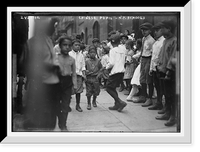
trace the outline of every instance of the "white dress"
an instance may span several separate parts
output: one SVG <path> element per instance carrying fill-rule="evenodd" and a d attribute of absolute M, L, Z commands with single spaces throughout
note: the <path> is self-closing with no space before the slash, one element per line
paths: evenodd
<path fill-rule="evenodd" d="M 136 84 L 136 85 L 140 85 L 140 68 L 141 64 L 139 64 L 135 70 L 134 74 L 131 80 L 131 85 Z"/>

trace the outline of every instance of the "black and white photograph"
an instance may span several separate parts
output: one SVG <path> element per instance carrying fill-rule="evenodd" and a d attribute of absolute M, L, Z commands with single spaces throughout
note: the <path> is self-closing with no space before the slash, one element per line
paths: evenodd
<path fill-rule="evenodd" d="M 182 43 L 182 17 L 181 11 L 171 10 L 153 10 L 135 9 L 134 11 L 122 10 L 115 10 L 111 11 L 107 9 L 94 11 L 78 10 L 76 11 L 52 9 L 45 10 L 40 8 L 36 11 L 35 7 L 33 10 L 26 9 L 22 11 L 15 9 L 10 13 L 11 26 L 11 43 L 11 89 L 10 116 L 10 132 L 19 134 L 30 133 L 31 135 L 43 133 L 65 135 L 67 136 L 75 133 L 82 134 L 107 134 L 130 135 L 139 134 L 169 134 L 177 135 L 181 134 L 186 127 L 182 124 L 186 122 L 182 117 L 183 103 L 181 96 L 182 79 L 181 72 L 181 68 L 183 61 L 181 57 Z"/>

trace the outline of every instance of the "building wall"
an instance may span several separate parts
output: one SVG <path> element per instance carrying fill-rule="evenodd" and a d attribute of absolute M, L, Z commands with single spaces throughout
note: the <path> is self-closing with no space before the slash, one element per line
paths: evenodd
<path fill-rule="evenodd" d="M 100 25 L 99 26 L 99 37 L 100 41 L 106 40 L 109 32 L 112 30 L 119 30 L 123 33 L 127 28 L 130 32 L 134 30 L 136 34 L 136 39 L 138 38 L 142 38 L 142 34 L 139 28 L 140 25 L 145 22 L 149 22 L 153 24 L 153 25 L 161 21 L 171 19 L 177 22 L 178 18 L 176 13 L 167 14 L 163 13 L 163 14 L 158 13 L 154 13 L 150 14 L 151 13 L 146 13 L 146 14 L 139 16 L 141 17 L 125 16 L 116 16 L 118 17 L 112 16 L 71 16 L 63 17 L 61 21 L 60 27 L 60 30 L 64 31 L 69 35 L 75 35 L 79 34 L 83 36 L 83 41 L 87 44 L 92 44 L 92 41 L 95 36 L 94 35 L 94 29 L 93 29 L 95 22 Z M 177 29 L 175 32 L 176 32 L 177 35 Z"/>

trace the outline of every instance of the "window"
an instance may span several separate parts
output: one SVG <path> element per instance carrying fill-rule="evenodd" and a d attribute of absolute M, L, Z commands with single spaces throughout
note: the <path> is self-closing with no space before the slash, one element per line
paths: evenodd
<path fill-rule="evenodd" d="M 100 27 L 98 21 L 95 21 L 94 25 L 93 26 L 93 38 L 99 38 L 100 31 Z"/>

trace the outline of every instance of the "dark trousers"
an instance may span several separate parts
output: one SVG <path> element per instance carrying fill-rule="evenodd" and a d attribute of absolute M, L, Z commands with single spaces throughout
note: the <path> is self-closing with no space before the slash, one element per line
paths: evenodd
<path fill-rule="evenodd" d="M 169 79 L 164 79 L 165 77 L 165 73 L 159 72 L 158 71 L 158 75 L 160 80 L 160 92 L 162 96 L 162 93 L 165 97 L 165 107 L 166 111 L 170 113 L 171 114 L 175 115 L 176 103 L 175 99 L 176 95 L 175 84 L 175 73 L 173 73 L 171 79 L 167 80 Z"/>
<path fill-rule="evenodd" d="M 124 73 L 116 73 L 118 74 L 114 74 L 110 76 L 109 77 L 107 81 L 106 88 L 106 90 L 110 96 L 114 99 L 115 103 L 115 105 L 119 103 L 120 101 L 120 97 L 119 99 L 118 94 L 116 90 L 116 89 L 122 81 L 124 76 Z"/>
<path fill-rule="evenodd" d="M 60 100 L 57 106 L 57 112 L 58 120 L 58 124 L 61 129 L 66 126 L 67 116 L 68 118 L 68 112 L 71 112 L 70 103 L 71 103 L 72 87 L 73 86 L 72 77 L 70 76 L 61 76 L 59 77 L 60 79 L 60 90 L 59 92 Z"/>
<path fill-rule="evenodd" d="M 30 80 L 30 86 L 28 92 L 25 110 L 25 117 L 24 128 L 25 130 L 36 131 L 47 131 L 52 130 L 55 128 L 56 122 L 56 112 L 55 108 L 57 105 L 59 101 L 58 90 L 59 92 L 59 85 L 57 84 L 45 84 L 40 81 L 41 82 L 37 81 Z"/>
<path fill-rule="evenodd" d="M 155 104 L 162 105 L 162 101 L 163 91 L 161 95 L 161 93 L 160 80 L 156 71 L 153 71 L 153 75 L 152 73 L 153 77 L 153 83 L 155 87 L 157 94 L 157 103 Z"/>

